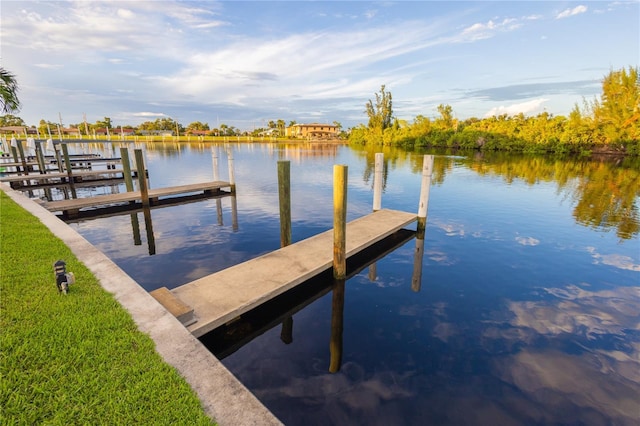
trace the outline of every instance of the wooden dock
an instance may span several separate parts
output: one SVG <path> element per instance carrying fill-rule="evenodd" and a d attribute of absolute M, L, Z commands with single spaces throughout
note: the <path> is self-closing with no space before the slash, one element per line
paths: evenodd
<path fill-rule="evenodd" d="M 8 176 L 0 177 L 0 182 L 15 183 L 32 181 L 45 182 L 52 180 L 67 180 L 70 175 L 66 172 L 52 172 L 50 173 L 42 173 L 44 174 L 35 173 L 16 176 Z M 78 171 L 73 172 L 71 176 L 75 182 L 79 182 L 88 177 L 100 177 L 108 175 L 111 176 L 121 175 L 121 179 L 124 175 L 124 170 L 120 169 L 106 169 L 104 170 Z"/>
<path fill-rule="evenodd" d="M 72 216 L 84 208 L 109 206 L 126 203 L 142 203 L 142 196 L 140 191 L 133 191 L 116 194 L 106 195 L 84 198 L 72 199 L 48 202 L 43 203 L 43 207 L 52 212 L 62 211 L 64 215 Z M 222 188 L 228 188 L 232 191 L 230 182 L 216 181 L 153 189 L 148 190 L 149 199 L 151 206 L 161 198 L 202 192 L 206 194 L 216 194 L 222 192 Z"/>
<path fill-rule="evenodd" d="M 199 337 L 224 324 L 320 273 L 331 268 L 333 263 L 333 229 L 243 263 L 183 285 L 168 292 L 165 288 L 156 290 L 150 293 L 171 312 L 180 319 L 194 336 Z M 383 209 L 348 223 L 346 230 L 346 257 L 352 256 L 417 220 L 417 214 L 393 210 Z"/>

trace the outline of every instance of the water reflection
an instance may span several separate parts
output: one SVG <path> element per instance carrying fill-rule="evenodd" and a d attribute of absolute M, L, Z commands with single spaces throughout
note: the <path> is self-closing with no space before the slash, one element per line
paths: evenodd
<path fill-rule="evenodd" d="M 509 185 L 517 180 L 533 185 L 542 182 L 554 182 L 557 186 L 558 192 L 575 204 L 573 215 L 577 223 L 593 228 L 606 230 L 613 229 L 620 239 L 630 239 L 640 233 L 640 213 L 638 205 L 640 194 L 640 159 L 632 157 L 623 159 L 615 158 L 605 158 L 592 159 L 573 157 L 533 156 L 517 155 L 501 153 L 477 153 L 472 156 L 438 156 L 434 165 L 433 183 L 437 185 L 443 184 L 448 174 L 452 173 L 455 165 L 460 164 L 482 176 L 499 176 Z M 376 147 L 355 147 L 366 161 L 366 166 L 363 176 L 364 182 L 369 182 L 373 173 L 375 152 L 384 152 L 384 184 L 385 188 L 390 170 L 396 169 L 408 164 L 416 174 L 420 172 L 422 165 L 422 157 L 400 149 L 391 147 L 376 146 Z"/>

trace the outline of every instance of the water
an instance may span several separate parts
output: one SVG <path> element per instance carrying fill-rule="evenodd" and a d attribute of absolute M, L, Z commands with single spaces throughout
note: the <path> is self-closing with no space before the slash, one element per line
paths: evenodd
<path fill-rule="evenodd" d="M 640 246 L 639 228 L 640 172 L 638 165 L 609 161 L 531 157 L 436 155 L 419 289 L 411 288 L 417 239 L 411 239 L 346 281 L 343 288 L 328 277 L 319 279 L 306 306 L 290 315 L 273 307 L 263 316 L 273 322 L 266 327 L 257 320 L 241 322 L 220 331 L 211 347 L 235 375 L 287 425 L 548 424 L 638 424 L 640 417 Z M 292 206 L 292 238 L 295 242 L 332 227 L 332 165 L 348 164 L 348 221 L 371 212 L 374 152 L 385 151 L 385 182 L 382 207 L 417 212 L 423 154 L 390 149 L 361 150 L 331 145 L 232 145 L 237 186 L 236 212 L 229 197 L 151 210 L 153 255 L 140 212 L 141 239 L 134 242 L 130 214 L 70 224 L 147 289 L 174 287 L 280 247 L 276 161 L 291 160 Z M 152 188 L 210 180 L 213 172 L 209 145 L 148 145 L 146 155 Z M 226 179 L 226 155 L 220 146 L 221 179 Z"/>

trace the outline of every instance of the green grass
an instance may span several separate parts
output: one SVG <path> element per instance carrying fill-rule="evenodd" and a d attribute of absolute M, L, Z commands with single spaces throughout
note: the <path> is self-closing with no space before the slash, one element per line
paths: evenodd
<path fill-rule="evenodd" d="M 11 200 L 4 192 L 0 191 L 0 424 L 32 425 L 37 424 L 115 425 L 120 424 L 161 425 L 185 424 L 194 425 L 213 424 L 201 407 L 196 395 L 174 368 L 165 363 L 155 351 L 153 341 L 137 329 L 131 317 L 99 283 L 87 268 L 77 260 L 66 245 L 52 234 L 42 223 Z M 67 263 L 67 270 L 75 273 L 76 280 L 66 296 L 58 294 L 52 264 L 60 258 Z"/>

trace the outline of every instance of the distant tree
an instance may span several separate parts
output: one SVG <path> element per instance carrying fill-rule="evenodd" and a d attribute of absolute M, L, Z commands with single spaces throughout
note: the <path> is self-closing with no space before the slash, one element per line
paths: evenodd
<path fill-rule="evenodd" d="M 0 99 L 2 103 L 2 113 L 10 113 L 19 111 L 21 105 L 17 95 L 18 88 L 18 84 L 15 76 L 8 71 L 1 67 L 0 68 Z"/>
<path fill-rule="evenodd" d="M 284 134 L 285 125 L 285 121 L 282 119 L 278 119 L 276 125 L 279 130 L 280 130 L 280 134 Z"/>
<path fill-rule="evenodd" d="M 617 71 L 611 70 L 602 82 L 602 92 L 601 101 L 594 104 L 593 110 L 595 119 L 606 143 L 620 141 L 631 140 L 640 136 L 640 81 L 638 68 L 629 67 L 628 70 L 623 68 Z"/>
<path fill-rule="evenodd" d="M 291 127 L 295 125 L 296 124 L 298 123 L 294 120 L 291 120 L 289 123 L 288 127 Z"/>
<path fill-rule="evenodd" d="M 189 124 L 186 128 L 187 132 L 189 130 L 195 130 L 206 131 L 210 130 L 209 127 L 208 123 L 201 123 L 200 121 L 196 121 Z"/>
<path fill-rule="evenodd" d="M 440 114 L 440 118 L 435 121 L 436 125 L 441 128 L 445 130 L 449 130 L 453 128 L 454 124 L 453 111 L 450 105 L 439 104 L 437 109 Z"/>
<path fill-rule="evenodd" d="M 271 129 L 276 128 L 276 122 L 275 122 L 272 120 L 271 119 L 268 123 L 268 128 Z"/>
<path fill-rule="evenodd" d="M 0 126 L 4 127 L 5 126 L 26 126 L 26 125 L 22 118 L 13 115 L 7 114 L 8 115 L 0 116 Z"/>
<path fill-rule="evenodd" d="M 47 135 L 47 137 L 51 131 L 54 135 L 57 131 L 57 129 L 58 123 L 51 122 L 49 121 L 45 121 L 44 119 L 40 119 L 37 129 L 40 134 Z"/>
<path fill-rule="evenodd" d="M 385 92 L 385 85 L 381 85 L 380 93 L 375 93 L 376 99 L 375 105 L 371 99 L 366 105 L 366 112 L 369 118 L 368 127 L 375 130 L 384 131 L 384 129 L 389 128 L 392 124 L 393 111 L 392 106 L 392 96 L 390 92 Z"/>
<path fill-rule="evenodd" d="M 113 128 L 111 121 L 111 118 L 105 116 L 103 120 L 98 120 L 93 124 L 89 127 L 93 130 L 101 128 L 105 128 L 109 129 Z"/>

